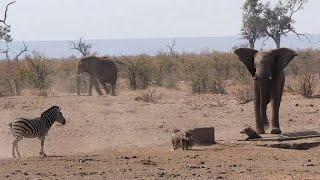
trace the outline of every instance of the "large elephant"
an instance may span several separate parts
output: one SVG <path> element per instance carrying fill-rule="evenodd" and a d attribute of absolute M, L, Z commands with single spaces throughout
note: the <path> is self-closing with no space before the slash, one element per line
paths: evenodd
<path fill-rule="evenodd" d="M 106 94 L 110 94 L 110 91 L 106 83 L 110 84 L 111 88 L 111 96 L 115 96 L 116 80 L 117 82 L 118 70 L 116 64 L 111 58 L 107 57 L 99 58 L 101 57 L 90 56 L 92 57 L 85 57 L 81 59 L 77 62 L 77 94 L 80 95 L 80 90 L 79 86 L 80 82 L 80 75 L 85 72 L 89 74 L 90 76 L 90 80 L 88 94 L 89 96 L 92 95 L 92 91 L 93 87 L 94 86 L 96 90 L 99 95 L 103 95 L 103 94 L 100 89 L 99 86 L 98 82 L 102 85 L 105 90 Z"/>
<path fill-rule="evenodd" d="M 260 134 L 264 134 L 266 129 L 269 127 L 269 124 L 266 112 L 268 103 L 271 102 L 272 107 L 271 134 L 281 134 L 281 131 L 279 123 L 279 110 L 284 86 L 285 82 L 285 78 L 283 70 L 286 66 L 297 54 L 296 52 L 287 48 L 283 48 L 272 50 L 268 52 L 259 52 L 255 50 L 246 48 L 240 48 L 234 52 L 239 58 L 242 63 L 244 63 L 252 76 L 253 77 L 255 90 L 254 89 L 255 99 L 254 105 L 255 107 L 255 115 L 257 132 Z"/>

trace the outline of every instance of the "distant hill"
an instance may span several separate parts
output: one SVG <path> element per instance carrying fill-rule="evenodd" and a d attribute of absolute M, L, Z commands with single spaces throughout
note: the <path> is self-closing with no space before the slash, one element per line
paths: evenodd
<path fill-rule="evenodd" d="M 88 40 L 87 42 L 94 45 L 93 50 L 98 52 L 101 55 L 127 55 L 146 54 L 153 55 L 159 52 L 168 51 L 167 44 L 171 44 L 175 38 L 176 42 L 175 50 L 178 52 L 189 52 L 198 53 L 202 51 L 212 51 L 214 50 L 227 52 L 231 51 L 233 47 L 246 43 L 238 36 L 226 36 L 224 37 L 196 37 L 174 38 L 148 38 L 126 39 L 116 39 L 94 40 Z M 80 55 L 75 51 L 71 51 L 69 48 L 69 41 L 26 41 L 30 51 L 37 51 L 51 58 L 68 57 L 72 55 Z M 310 35 L 310 42 L 305 39 L 299 40 L 295 35 L 290 35 L 283 39 L 282 45 L 293 49 L 316 48 L 320 48 L 320 34 Z M 270 49 L 275 47 L 274 43 L 270 40 L 268 40 L 263 47 L 263 42 L 258 42 L 256 49 Z M 22 46 L 22 42 L 12 42 L 12 49 L 19 50 Z M 5 45 L 0 43 L 0 47 Z M 5 56 L 0 56 L 1 60 Z"/>

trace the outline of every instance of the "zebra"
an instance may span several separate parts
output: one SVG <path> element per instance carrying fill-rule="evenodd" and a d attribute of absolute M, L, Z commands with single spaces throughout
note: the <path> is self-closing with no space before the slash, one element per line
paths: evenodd
<path fill-rule="evenodd" d="M 57 106 L 53 106 L 41 114 L 41 117 L 36 118 L 32 119 L 19 118 L 15 120 L 11 123 L 9 125 L 11 128 L 12 133 L 14 137 L 12 152 L 13 157 L 16 158 L 15 151 L 15 149 L 19 159 L 21 157 L 19 152 L 18 149 L 18 142 L 24 138 L 34 138 L 38 137 L 40 139 L 41 143 L 41 148 L 39 153 L 40 155 L 45 157 L 46 155 L 43 149 L 45 138 L 49 130 L 55 121 L 60 122 L 63 126 L 66 122 L 66 121 L 61 112 L 61 108 Z"/>

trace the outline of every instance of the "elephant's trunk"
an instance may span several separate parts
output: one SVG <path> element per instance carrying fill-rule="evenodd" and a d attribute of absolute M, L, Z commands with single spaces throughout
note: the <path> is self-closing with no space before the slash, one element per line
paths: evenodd
<path fill-rule="evenodd" d="M 269 126 L 269 124 L 267 116 L 267 105 L 269 102 L 270 101 L 268 91 L 268 80 L 262 79 L 259 80 L 260 92 L 260 111 L 261 119 L 263 123 L 264 126 L 267 127 Z"/>

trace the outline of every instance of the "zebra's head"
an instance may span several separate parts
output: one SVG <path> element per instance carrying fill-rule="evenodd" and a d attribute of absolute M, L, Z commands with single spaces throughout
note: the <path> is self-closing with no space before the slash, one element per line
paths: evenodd
<path fill-rule="evenodd" d="M 66 123 L 66 121 L 62 113 L 60 111 L 56 114 L 55 119 L 55 120 L 63 125 L 67 124 Z"/>
<path fill-rule="evenodd" d="M 41 118 L 43 118 L 47 116 L 53 116 L 53 120 L 58 122 L 62 124 L 63 125 L 65 125 L 66 121 L 62 113 L 61 112 L 61 108 L 58 106 L 53 106 L 41 114 Z"/>

